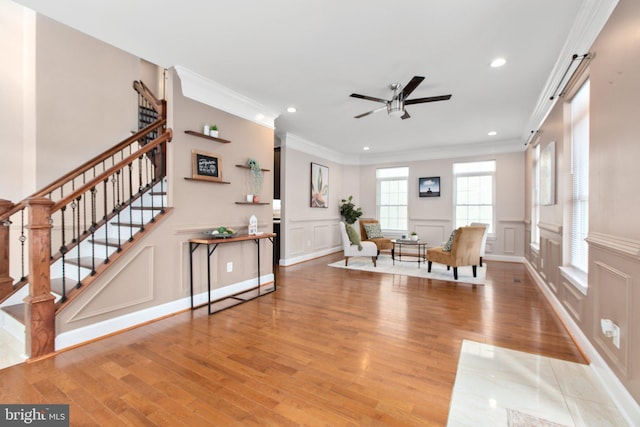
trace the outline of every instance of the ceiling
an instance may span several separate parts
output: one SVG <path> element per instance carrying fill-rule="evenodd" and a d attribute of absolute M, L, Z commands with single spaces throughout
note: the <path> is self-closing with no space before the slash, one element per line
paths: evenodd
<path fill-rule="evenodd" d="M 576 39 L 573 35 L 592 23 L 585 17 L 599 0 L 402 0 L 398 1 L 360 0 L 247 0 L 223 1 L 195 0 L 169 1 L 147 0 L 18 0 L 23 5 L 165 68 L 180 65 L 263 105 L 265 110 L 279 115 L 275 122 L 277 134 L 287 133 L 344 156 L 382 159 L 402 152 L 414 156 L 441 149 L 465 152 L 521 151 L 532 129 L 539 125 L 550 104 L 549 95 L 570 62 L 573 46 L 589 47 L 595 35 Z M 409 98 L 452 94 L 452 100 L 407 106 L 411 119 L 390 118 L 384 111 L 358 119 L 352 117 L 381 106 L 375 102 L 348 97 L 352 92 L 390 99 L 389 83 L 407 83 L 415 74 L 427 77 Z M 490 61 L 499 56 L 508 61 L 502 68 L 490 68 Z M 296 113 L 285 112 L 291 105 L 297 109 Z"/>

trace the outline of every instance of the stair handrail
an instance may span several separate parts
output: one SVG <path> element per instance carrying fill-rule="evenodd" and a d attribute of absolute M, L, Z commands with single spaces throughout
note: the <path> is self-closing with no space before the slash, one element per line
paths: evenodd
<path fill-rule="evenodd" d="M 129 164 L 136 159 L 153 150 L 165 142 L 171 142 L 173 134 L 172 129 L 168 129 L 167 131 L 134 153 L 123 159 L 78 188 L 73 192 L 57 201 L 51 208 L 52 213 L 69 204 L 79 196 L 102 182 L 124 166 Z"/>
<path fill-rule="evenodd" d="M 106 160 L 133 143 L 139 140 L 147 134 L 166 125 L 166 119 L 159 119 L 159 120 L 137 132 L 119 143 L 76 168 L 59 178 L 40 190 L 21 201 L 17 203 L 10 209 L 0 215 L 0 224 L 5 221 L 13 215 L 26 207 L 26 201 L 32 198 L 39 197 L 44 197 L 63 185 Z"/>
<path fill-rule="evenodd" d="M 162 118 L 166 118 L 166 101 L 158 99 L 146 85 L 141 81 L 133 81 L 133 87 L 152 107 Z"/>

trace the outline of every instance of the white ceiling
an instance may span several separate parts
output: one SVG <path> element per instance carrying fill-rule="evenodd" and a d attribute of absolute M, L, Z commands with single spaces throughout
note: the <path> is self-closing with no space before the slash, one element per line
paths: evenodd
<path fill-rule="evenodd" d="M 18 0 L 23 5 L 165 68 L 180 65 L 262 104 L 266 110 L 280 115 L 275 121 L 277 134 L 286 132 L 345 156 L 382 159 L 403 151 L 417 157 L 432 150 L 492 151 L 521 151 L 531 130 L 538 126 L 550 105 L 549 94 L 569 63 L 573 48 L 588 48 L 596 35 L 587 28 L 595 23 L 598 31 L 604 22 L 593 18 L 594 11 L 607 2 L 612 10 L 617 0 L 421 0 L 239 0 L 229 1 L 195 0 L 170 1 L 162 0 Z M 389 99 L 389 83 L 407 83 L 415 74 L 427 77 L 409 98 L 453 94 L 450 101 L 407 106 L 411 119 L 391 118 L 384 111 L 357 120 L 353 116 L 381 106 L 374 102 L 348 97 L 353 92 Z M 493 70 L 488 64 L 496 57 L 507 58 L 506 66 Z M 290 105 L 298 109 L 294 115 L 285 111 Z M 497 136 L 487 136 L 488 131 L 497 131 Z M 365 144 L 372 149 L 363 153 Z"/>

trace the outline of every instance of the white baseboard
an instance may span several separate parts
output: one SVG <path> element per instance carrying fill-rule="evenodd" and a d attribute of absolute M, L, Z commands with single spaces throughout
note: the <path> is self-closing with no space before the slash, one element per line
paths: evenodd
<path fill-rule="evenodd" d="M 335 253 L 341 251 L 341 247 L 335 247 L 324 250 L 316 252 L 305 254 L 297 257 L 291 258 L 284 258 L 280 259 L 280 266 L 288 266 L 311 260 L 317 258 Z"/>
<path fill-rule="evenodd" d="M 80 344 L 117 332 L 180 312 L 191 307 L 190 296 L 180 299 L 124 315 L 56 335 L 55 346 L 56 351 Z M 247 280 L 213 290 L 211 294 L 212 300 L 222 298 L 257 286 L 257 278 Z M 207 291 L 194 295 L 194 305 L 199 305 L 207 302 Z M 259 282 L 262 284 L 274 281 L 274 274 L 262 275 Z"/>
<path fill-rule="evenodd" d="M 525 258 L 520 256 L 500 255 L 492 254 L 485 254 L 485 256 L 483 256 L 483 261 L 493 261 L 506 262 L 523 263 L 525 262 Z"/>
<path fill-rule="evenodd" d="M 631 395 L 605 361 L 571 317 L 553 293 L 549 289 L 542 278 L 526 258 L 524 264 L 539 288 L 568 329 L 573 338 L 584 353 L 590 360 L 590 366 L 603 387 L 612 399 L 628 423 L 633 426 L 640 426 L 640 406 Z"/>

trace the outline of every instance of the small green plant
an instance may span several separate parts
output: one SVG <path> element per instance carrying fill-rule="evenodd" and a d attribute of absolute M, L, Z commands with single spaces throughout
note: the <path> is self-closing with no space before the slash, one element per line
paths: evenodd
<path fill-rule="evenodd" d="M 218 129 L 217 124 L 216 126 L 215 124 L 211 126 L 210 129 L 212 131 L 218 131 Z"/>
<path fill-rule="evenodd" d="M 413 231 L 414 232 L 411 232 L 412 237 L 413 236 L 417 235 L 417 232 Z"/>
<path fill-rule="evenodd" d="M 249 158 L 247 164 L 251 170 L 251 188 L 252 194 L 256 195 L 260 193 L 263 181 L 263 172 L 259 163 L 256 159 Z"/>
<path fill-rule="evenodd" d="M 354 203 L 352 202 L 353 196 L 349 196 L 348 199 L 341 199 L 339 210 L 344 219 L 347 224 L 354 224 L 359 217 L 363 214 L 360 207 L 356 208 Z"/>

